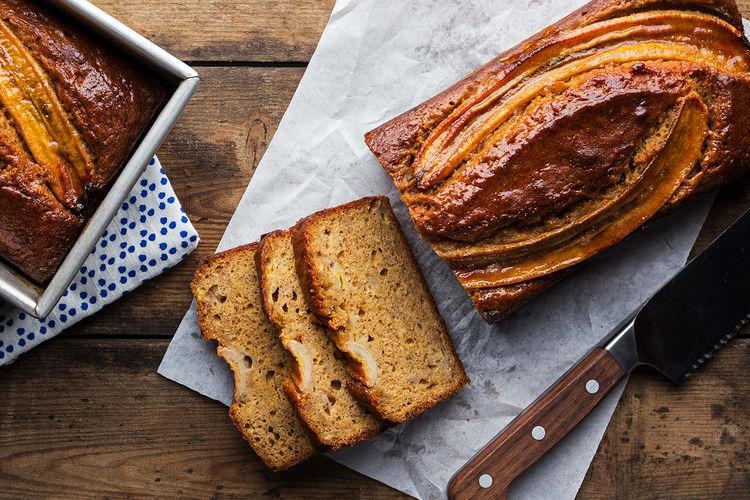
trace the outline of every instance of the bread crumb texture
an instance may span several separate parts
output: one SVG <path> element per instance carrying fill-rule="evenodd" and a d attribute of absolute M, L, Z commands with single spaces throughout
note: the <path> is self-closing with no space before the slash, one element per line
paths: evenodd
<path fill-rule="evenodd" d="M 379 433 L 383 426 L 383 421 L 362 405 L 351 395 L 346 386 L 348 378 L 345 359 L 328 335 L 325 327 L 317 322 L 305 298 L 304 291 L 296 271 L 291 235 L 289 231 L 278 231 L 264 237 L 256 259 L 261 287 L 262 300 L 266 314 L 279 333 L 282 343 L 292 355 L 294 366 L 292 377 L 284 382 L 284 388 L 289 398 L 295 405 L 301 417 L 321 444 L 334 448 L 356 443 Z"/>
<path fill-rule="evenodd" d="M 255 261 L 257 243 L 224 252 L 211 258 L 198 269 L 191 286 L 197 303 L 198 319 L 204 338 L 218 341 L 218 354 L 226 360 L 233 372 L 235 380 L 234 400 L 230 408 L 230 416 L 244 437 L 268 467 L 275 470 L 286 469 L 310 457 L 315 451 L 315 446 L 283 391 L 283 382 L 290 377 L 294 363 L 262 311 Z"/>
<path fill-rule="evenodd" d="M 298 264 L 307 284 L 310 301 L 318 315 L 326 322 L 339 349 L 346 354 L 351 363 L 351 390 L 375 409 L 384 419 L 394 422 L 403 422 L 455 394 L 468 380 L 462 365 L 387 198 L 373 196 L 315 214 L 299 223 L 295 240 Z"/>

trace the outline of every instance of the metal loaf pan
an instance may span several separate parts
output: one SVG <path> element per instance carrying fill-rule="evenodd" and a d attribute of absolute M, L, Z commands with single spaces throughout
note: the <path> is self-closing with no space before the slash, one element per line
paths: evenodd
<path fill-rule="evenodd" d="M 171 95 L 137 145 L 127 162 L 112 183 L 107 193 L 50 282 L 43 288 L 33 283 L 4 262 L 0 260 L 0 297 L 35 317 L 44 317 L 52 311 L 113 218 L 180 115 L 198 86 L 198 74 L 190 67 L 85 0 L 43 0 L 53 8 L 68 15 L 73 21 L 94 32 L 103 42 L 115 44 L 125 55 L 144 62 L 169 88 Z"/>

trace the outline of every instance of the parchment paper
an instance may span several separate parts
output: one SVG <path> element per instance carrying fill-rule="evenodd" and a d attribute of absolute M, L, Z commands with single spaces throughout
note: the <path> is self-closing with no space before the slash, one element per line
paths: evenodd
<path fill-rule="evenodd" d="M 310 212 L 371 194 L 389 194 L 473 382 L 454 399 L 373 440 L 333 455 L 334 460 L 416 497 L 443 498 L 449 479 L 457 469 L 620 321 L 683 265 L 708 210 L 710 199 L 660 221 L 598 257 L 528 306 L 492 328 L 484 323 L 472 307 L 468 297 L 442 261 L 419 239 L 391 182 L 363 143 L 363 133 L 437 93 L 481 64 L 581 5 L 583 0 L 464 0 L 448 2 L 433 0 L 340 0 L 294 97 L 223 238 L 220 250 L 253 241 L 267 231 L 288 227 Z M 622 385 L 567 439 L 512 486 L 511 498 L 574 498 L 622 391 Z M 214 345 L 201 341 L 192 308 L 183 320 L 159 368 L 160 374 L 229 405 L 233 383 L 227 366 L 215 356 Z"/>

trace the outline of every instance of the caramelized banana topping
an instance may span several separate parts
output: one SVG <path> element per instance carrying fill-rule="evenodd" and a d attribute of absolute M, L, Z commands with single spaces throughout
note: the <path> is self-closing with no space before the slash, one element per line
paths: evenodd
<path fill-rule="evenodd" d="M 0 20 L 0 101 L 26 145 L 34 160 L 49 172 L 48 184 L 55 197 L 67 208 L 76 209 L 83 194 L 82 184 L 95 172 L 95 165 L 85 144 L 59 99 L 48 76 L 5 21 Z"/>

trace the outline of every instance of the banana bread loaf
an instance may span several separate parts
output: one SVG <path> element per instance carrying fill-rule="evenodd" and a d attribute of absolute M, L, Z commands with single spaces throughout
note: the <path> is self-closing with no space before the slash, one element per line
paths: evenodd
<path fill-rule="evenodd" d="M 109 182 L 121 167 L 135 143 L 164 101 L 166 93 L 162 86 L 117 52 L 75 28 L 51 6 L 25 0 L 0 0 L 0 102 L 3 112 L 0 116 L 0 256 L 37 282 L 45 282 L 53 275 L 88 218 L 92 214 Z"/>
<path fill-rule="evenodd" d="M 750 160 L 750 52 L 738 10 L 733 0 L 595 0 L 544 31 L 504 53 L 447 90 L 366 135 L 366 141 L 400 191 L 420 232 L 448 262 L 486 321 L 497 321 L 563 276 L 575 266 L 624 238 L 649 220 L 748 171 Z"/>

